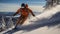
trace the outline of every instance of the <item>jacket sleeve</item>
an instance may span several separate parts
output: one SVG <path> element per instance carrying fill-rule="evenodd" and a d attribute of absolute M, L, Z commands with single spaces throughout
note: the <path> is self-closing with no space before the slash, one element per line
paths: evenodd
<path fill-rule="evenodd" d="M 33 15 L 31 16 L 35 16 L 35 15 L 32 11 L 32 10 L 28 8 L 29 12 Z"/>
<path fill-rule="evenodd" d="M 20 12 L 20 9 L 16 10 L 18 11 L 12 16 L 14 16 Z"/>

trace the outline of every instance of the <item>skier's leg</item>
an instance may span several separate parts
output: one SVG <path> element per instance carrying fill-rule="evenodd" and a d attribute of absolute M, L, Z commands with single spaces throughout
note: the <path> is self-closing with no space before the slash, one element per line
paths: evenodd
<path fill-rule="evenodd" d="M 26 21 L 27 17 L 26 17 L 24 18 L 23 18 L 22 22 L 19 24 L 21 25 Z"/>
<path fill-rule="evenodd" d="M 16 23 L 15 25 L 15 29 L 16 28 L 18 24 L 19 24 L 22 19 L 22 17 L 19 17 L 19 18 Z"/>
<path fill-rule="evenodd" d="M 18 19 L 15 25 L 15 29 L 19 23 L 19 19 Z"/>

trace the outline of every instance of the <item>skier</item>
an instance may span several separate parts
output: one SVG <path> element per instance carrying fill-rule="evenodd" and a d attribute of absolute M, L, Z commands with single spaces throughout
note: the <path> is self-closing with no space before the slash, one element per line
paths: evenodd
<path fill-rule="evenodd" d="M 16 28 L 18 24 L 22 25 L 26 20 L 28 17 L 29 13 L 31 13 L 35 18 L 35 16 L 32 11 L 33 10 L 29 9 L 27 4 L 22 3 L 21 5 L 21 9 L 20 7 L 15 14 L 12 16 L 14 16 L 19 13 L 20 13 L 21 16 L 19 17 L 16 23 L 15 28 Z"/>

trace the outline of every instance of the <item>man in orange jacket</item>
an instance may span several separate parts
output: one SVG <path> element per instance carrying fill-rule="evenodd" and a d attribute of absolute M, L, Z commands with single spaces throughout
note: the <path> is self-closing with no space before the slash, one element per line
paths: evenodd
<path fill-rule="evenodd" d="M 33 10 L 29 9 L 27 4 L 22 3 L 21 5 L 21 9 L 20 7 L 15 14 L 14 15 L 14 16 L 19 13 L 20 13 L 21 16 L 19 17 L 16 23 L 15 28 L 16 28 L 18 24 L 22 25 L 26 20 L 28 17 L 29 13 L 30 13 L 34 16 L 35 16 L 32 11 Z"/>

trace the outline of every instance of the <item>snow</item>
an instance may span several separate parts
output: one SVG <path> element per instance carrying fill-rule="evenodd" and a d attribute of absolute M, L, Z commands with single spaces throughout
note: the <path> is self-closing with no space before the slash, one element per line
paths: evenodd
<path fill-rule="evenodd" d="M 48 10 L 46 10 L 44 12 L 39 15 L 36 16 L 36 17 L 32 17 L 28 21 L 25 22 L 25 25 L 22 25 L 21 30 L 18 29 L 18 30 L 10 30 L 10 29 L 9 30 L 2 33 L 3 34 L 4 33 L 4 34 L 60 34 L 60 17 L 59 18 L 55 18 L 54 19 L 52 18 L 56 14 L 60 12 L 60 5 L 58 5 Z M 55 22 L 57 22 L 56 24 Z M 26 24 L 26 23 L 28 23 Z M 55 23 L 55 24 L 54 23 Z"/>
<path fill-rule="evenodd" d="M 57 27 L 53 27 L 49 29 L 47 28 L 49 27 L 44 26 L 46 27 L 42 27 L 30 32 L 21 33 L 23 32 L 21 31 L 19 31 L 13 34 L 21 34 L 19 33 L 26 34 L 33 34 L 31 33 L 36 34 L 60 34 L 60 29 L 54 29 Z"/>

